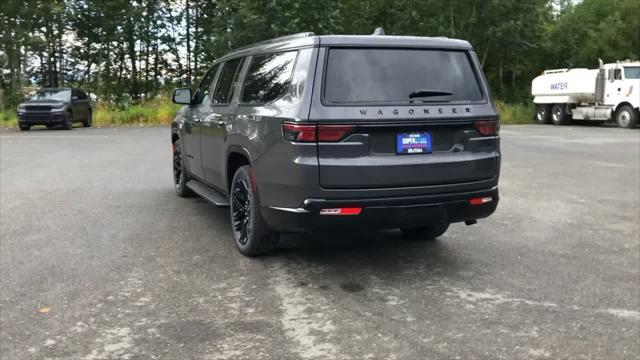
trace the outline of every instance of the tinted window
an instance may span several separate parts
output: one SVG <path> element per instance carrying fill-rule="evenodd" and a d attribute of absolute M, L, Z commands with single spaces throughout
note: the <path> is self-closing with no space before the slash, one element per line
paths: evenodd
<path fill-rule="evenodd" d="M 78 93 L 79 99 L 84 100 L 88 98 L 87 94 L 83 91 L 79 90 Z"/>
<path fill-rule="evenodd" d="M 257 56 L 253 57 L 244 82 L 242 97 L 242 103 L 267 103 L 275 100 L 284 94 L 288 87 L 297 53 L 296 51 Z"/>
<path fill-rule="evenodd" d="M 209 70 L 202 80 L 193 97 L 193 104 L 200 104 L 208 96 L 213 84 L 218 67 L 218 65 L 216 65 Z"/>
<path fill-rule="evenodd" d="M 241 59 L 234 59 L 224 63 L 214 91 L 213 103 L 218 104 L 228 104 L 233 95 L 233 91 L 235 87 L 236 79 L 236 75 L 240 67 Z"/>
<path fill-rule="evenodd" d="M 332 103 L 397 103 L 410 102 L 410 94 L 419 90 L 443 91 L 453 94 L 425 97 L 415 97 L 412 101 L 481 101 L 483 97 L 468 54 L 462 51 L 387 49 L 330 49 L 325 82 L 325 100 Z"/>

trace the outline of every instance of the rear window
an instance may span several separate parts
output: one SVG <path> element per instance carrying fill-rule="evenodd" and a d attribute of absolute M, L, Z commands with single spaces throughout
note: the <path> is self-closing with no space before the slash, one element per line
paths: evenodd
<path fill-rule="evenodd" d="M 252 59 L 244 82 L 242 98 L 242 103 L 261 104 L 271 102 L 284 95 L 288 87 L 297 53 L 297 51 L 292 51 L 280 53 L 256 56 Z"/>
<path fill-rule="evenodd" d="M 478 80 L 472 67 L 469 55 L 465 51 L 408 49 L 334 49 L 329 50 L 325 82 L 324 95 L 325 102 L 336 104 L 363 103 L 391 103 L 469 101 L 479 101 L 483 99 Z M 409 97 L 413 92 L 414 98 Z"/>

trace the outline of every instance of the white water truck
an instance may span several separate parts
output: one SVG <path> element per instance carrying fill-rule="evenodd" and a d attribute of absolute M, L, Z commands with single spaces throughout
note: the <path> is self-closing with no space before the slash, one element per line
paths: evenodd
<path fill-rule="evenodd" d="M 583 68 L 546 70 L 532 81 L 531 92 L 534 97 L 535 109 L 534 119 L 537 123 L 542 124 L 552 123 L 556 125 L 564 125 L 569 123 L 573 120 L 580 120 L 600 122 L 615 120 L 619 127 L 626 128 L 633 128 L 638 124 L 640 117 L 640 61 L 619 61 L 615 63 L 605 64 L 599 59 L 600 65 L 598 69 L 587 69 Z"/>

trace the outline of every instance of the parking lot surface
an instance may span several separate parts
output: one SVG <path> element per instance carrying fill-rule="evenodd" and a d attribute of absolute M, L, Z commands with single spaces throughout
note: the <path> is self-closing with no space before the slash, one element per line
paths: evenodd
<path fill-rule="evenodd" d="M 586 126 L 531 126 L 502 126 L 501 205 L 495 214 L 473 226 L 454 224 L 440 240 L 430 243 L 404 242 L 399 231 L 284 236 L 278 251 L 270 256 L 250 260 L 236 253 L 227 209 L 216 208 L 197 198 L 183 199 L 174 195 L 168 127 L 55 130 L 5 131 L 0 134 L 0 358 L 4 359 L 59 358 L 82 359 L 122 359 L 391 358 L 400 359 L 479 358 L 528 359 L 587 358 L 636 359 L 640 357 L 640 131 Z"/>

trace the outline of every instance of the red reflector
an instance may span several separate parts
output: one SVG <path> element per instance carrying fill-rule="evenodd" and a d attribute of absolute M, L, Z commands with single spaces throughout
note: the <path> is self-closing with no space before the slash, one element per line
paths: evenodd
<path fill-rule="evenodd" d="M 318 141 L 323 142 L 336 142 L 342 140 L 353 131 L 353 126 L 335 125 L 319 125 L 318 128 Z"/>
<path fill-rule="evenodd" d="M 482 197 L 478 198 L 473 198 L 469 201 L 471 205 L 481 205 L 492 201 L 493 200 L 492 197 Z"/>
<path fill-rule="evenodd" d="M 282 125 L 283 135 L 285 139 L 290 141 L 297 142 L 316 142 L 316 125 L 304 125 L 283 123 Z"/>
<path fill-rule="evenodd" d="M 483 136 L 497 135 L 499 130 L 499 126 L 497 121 L 479 121 L 474 123 L 474 127 L 478 133 L 479 133 Z"/>
<path fill-rule="evenodd" d="M 358 215 L 362 212 L 362 208 L 331 208 L 329 209 L 321 209 L 320 211 L 320 215 Z"/>

